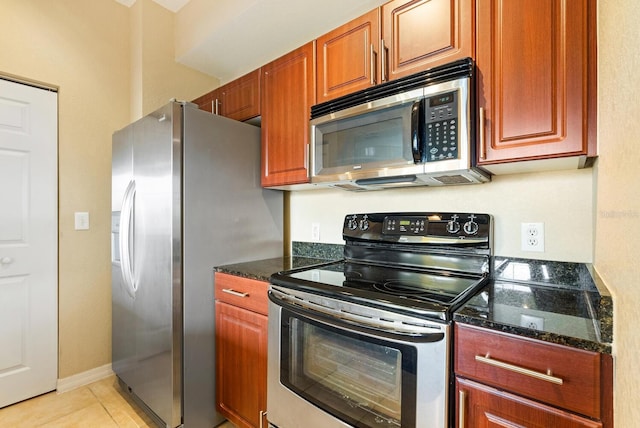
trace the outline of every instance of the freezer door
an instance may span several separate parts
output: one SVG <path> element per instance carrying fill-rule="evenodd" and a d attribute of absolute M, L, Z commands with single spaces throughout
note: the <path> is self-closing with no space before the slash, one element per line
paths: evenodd
<path fill-rule="evenodd" d="M 132 128 L 128 127 L 115 133 L 113 137 L 112 154 L 112 218 L 111 241 L 112 277 L 112 367 L 115 373 L 127 384 L 135 383 L 133 370 L 136 360 L 135 336 L 133 328 L 128 326 L 135 326 L 134 301 L 130 292 L 127 266 L 122 264 L 123 254 L 126 260 L 131 260 L 130 233 L 132 229 L 131 216 L 133 209 L 131 204 L 127 204 L 125 200 L 133 185 L 133 149 Z M 125 224 L 121 222 L 124 209 L 125 215 Z"/>
<path fill-rule="evenodd" d="M 114 218 L 118 223 L 118 237 L 117 254 L 114 258 L 113 360 L 114 370 L 136 396 L 170 427 L 180 426 L 182 417 L 181 400 L 181 350 L 182 334 L 181 297 L 180 186 L 174 184 L 180 181 L 180 105 L 173 103 L 138 121 L 114 135 Z M 126 168 L 120 167 L 120 159 L 131 166 Z M 120 146 L 131 155 L 120 155 Z M 121 272 L 114 272 L 117 265 Z"/>

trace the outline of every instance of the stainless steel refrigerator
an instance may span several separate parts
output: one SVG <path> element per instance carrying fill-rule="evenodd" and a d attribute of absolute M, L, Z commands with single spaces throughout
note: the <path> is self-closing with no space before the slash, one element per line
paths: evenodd
<path fill-rule="evenodd" d="M 172 102 L 153 113 L 114 133 L 112 159 L 112 366 L 122 385 L 161 426 L 195 428 L 215 426 L 224 420 L 215 410 L 215 333 L 213 267 L 219 265 L 282 256 L 283 201 L 281 192 L 260 188 L 260 128 L 201 111 L 189 103 Z"/>

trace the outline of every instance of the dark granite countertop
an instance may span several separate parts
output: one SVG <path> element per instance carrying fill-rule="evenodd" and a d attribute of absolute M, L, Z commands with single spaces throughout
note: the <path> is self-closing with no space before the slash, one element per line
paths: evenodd
<path fill-rule="evenodd" d="M 611 297 L 594 270 L 587 264 L 495 257 L 493 279 L 454 314 L 454 321 L 483 327 L 550 342 L 603 353 L 611 353 L 612 331 L 612 302 Z"/>
<path fill-rule="evenodd" d="M 264 281 L 268 282 L 271 275 L 276 272 L 304 267 L 329 262 L 329 260 L 312 257 L 291 256 L 293 257 L 282 257 L 262 260 L 252 261 L 215 267 L 213 271 L 226 273 L 246 278 Z"/>
<path fill-rule="evenodd" d="M 495 256 L 492 278 L 489 283 L 455 313 L 453 318 L 455 322 L 464 323 L 582 349 L 610 354 L 613 331 L 613 305 L 611 296 L 590 264 L 510 258 Z M 268 282 L 272 273 L 325 263 L 342 258 L 342 246 L 333 244 L 293 242 L 293 256 L 247 262 L 216 267 L 215 271 Z"/>

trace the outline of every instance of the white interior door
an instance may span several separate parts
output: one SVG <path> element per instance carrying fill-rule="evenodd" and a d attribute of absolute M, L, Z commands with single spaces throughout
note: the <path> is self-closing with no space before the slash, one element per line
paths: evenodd
<path fill-rule="evenodd" d="M 57 93 L 51 91 L 0 79 L 0 408 L 5 406 L 56 389 L 58 360 L 57 355 L 57 304 L 58 300 L 57 255 L 58 224 L 57 219 Z"/>

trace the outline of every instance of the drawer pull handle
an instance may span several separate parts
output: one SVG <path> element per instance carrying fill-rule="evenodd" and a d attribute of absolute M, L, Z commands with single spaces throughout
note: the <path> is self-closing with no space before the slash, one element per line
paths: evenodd
<path fill-rule="evenodd" d="M 248 297 L 249 295 L 249 293 L 239 292 L 232 289 L 222 289 L 223 292 L 239 297 Z"/>
<path fill-rule="evenodd" d="M 563 379 L 552 375 L 551 370 L 549 370 L 546 374 L 507 363 L 491 358 L 489 354 L 485 355 L 487 356 L 476 355 L 475 358 L 476 361 L 487 364 L 497 367 L 542 380 L 550 382 L 555 384 L 562 385 L 563 383 Z"/>

